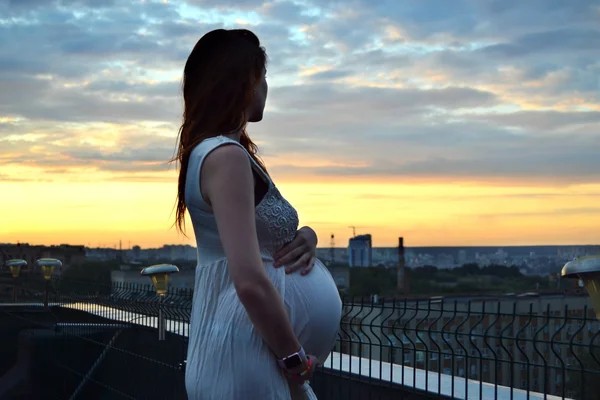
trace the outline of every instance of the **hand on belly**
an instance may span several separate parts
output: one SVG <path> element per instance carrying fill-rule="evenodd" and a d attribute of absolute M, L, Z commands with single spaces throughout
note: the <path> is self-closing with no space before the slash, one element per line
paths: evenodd
<path fill-rule="evenodd" d="M 304 227 L 297 231 L 295 238 L 290 242 L 281 247 L 274 255 L 274 266 L 277 268 L 284 266 L 287 274 L 294 272 L 301 269 L 301 275 L 307 275 L 312 269 L 316 259 L 316 235 L 313 230 L 307 227 Z"/>

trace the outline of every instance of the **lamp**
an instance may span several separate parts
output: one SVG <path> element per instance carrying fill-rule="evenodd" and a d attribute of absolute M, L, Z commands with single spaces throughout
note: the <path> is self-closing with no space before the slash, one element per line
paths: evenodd
<path fill-rule="evenodd" d="M 141 276 L 148 276 L 150 277 L 155 288 L 156 292 L 160 297 L 165 296 L 168 290 L 168 276 L 173 273 L 178 273 L 179 271 L 178 267 L 174 265 L 166 264 L 159 264 L 144 268 L 141 272 Z"/>
<path fill-rule="evenodd" d="M 27 262 L 25 260 L 21 259 L 10 259 L 5 262 L 5 265 L 10 269 L 12 277 L 16 279 L 19 277 L 21 270 L 22 267 L 27 266 Z"/>
<path fill-rule="evenodd" d="M 159 340 L 165 340 L 166 324 L 163 304 L 164 298 L 168 291 L 168 286 L 169 274 L 178 273 L 179 269 L 177 266 L 169 264 L 159 264 L 144 268 L 141 272 L 141 276 L 149 276 L 151 279 L 156 291 L 160 298 L 159 309 L 158 322 Z"/>
<path fill-rule="evenodd" d="M 22 267 L 26 266 L 27 262 L 22 259 L 10 259 L 5 262 L 5 264 L 10 270 L 11 274 L 14 279 L 13 290 L 13 302 L 17 303 L 17 279 L 19 278 Z"/>
<path fill-rule="evenodd" d="M 48 305 L 49 285 L 54 269 L 58 266 L 62 266 L 62 262 L 60 260 L 52 258 L 41 258 L 36 260 L 36 264 L 41 268 L 45 283 L 44 307 L 48 310 Z"/>
<path fill-rule="evenodd" d="M 52 258 L 41 258 L 36 261 L 36 264 L 41 267 L 42 273 L 45 280 L 51 280 L 53 272 L 56 266 L 57 267 L 63 266 L 60 260 Z"/>
<path fill-rule="evenodd" d="M 600 255 L 595 255 L 591 256 L 580 257 L 566 263 L 561 272 L 562 277 L 569 278 L 577 278 L 584 282 L 583 284 L 591 299 L 596 315 L 597 319 L 600 319 Z"/>

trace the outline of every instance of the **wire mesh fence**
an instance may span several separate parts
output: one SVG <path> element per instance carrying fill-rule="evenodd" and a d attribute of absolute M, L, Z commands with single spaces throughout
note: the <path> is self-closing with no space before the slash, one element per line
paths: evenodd
<path fill-rule="evenodd" d="M 528 298 L 502 298 L 481 300 L 432 298 L 425 300 L 403 299 L 344 299 L 338 342 L 313 384 L 325 398 L 389 398 L 383 393 L 396 393 L 391 398 L 409 390 L 453 398 L 476 399 L 558 398 L 595 399 L 600 391 L 600 325 L 584 297 L 549 296 Z M 47 300 L 50 319 L 3 311 L 13 319 L 36 319 L 36 326 L 51 330 L 62 356 L 48 361 L 69 377 L 55 398 L 89 398 L 91 392 L 97 398 L 159 398 L 157 386 L 171 385 L 165 398 L 185 398 L 183 380 L 193 291 L 182 289 L 171 290 L 161 301 L 151 285 L 114 283 L 110 285 L 56 279 L 47 284 L 36 280 L 22 281 L 15 300 L 12 282 L 0 283 L 0 304 L 21 304 L 23 308 L 43 308 Z M 165 315 L 166 340 L 158 341 L 158 317 L 161 312 Z M 362 389 L 343 392 L 340 377 L 348 387 L 359 382 Z M 116 365 L 125 372 L 114 375 Z"/>
<path fill-rule="evenodd" d="M 344 354 L 350 354 L 362 359 L 377 360 L 377 363 L 354 363 L 356 368 L 368 368 L 364 376 L 376 376 L 391 383 L 440 393 L 454 397 L 471 398 L 514 398 L 515 394 L 530 398 L 542 393 L 562 398 L 595 399 L 600 391 L 598 380 L 600 372 L 600 325 L 586 303 L 586 298 L 582 296 L 571 299 L 557 296 L 544 299 L 503 299 L 479 301 L 445 301 L 441 299 L 413 300 L 345 301 L 339 339 L 334 351 Z M 341 370 L 343 355 L 337 363 Z M 389 365 L 398 365 L 403 367 L 393 368 Z"/>

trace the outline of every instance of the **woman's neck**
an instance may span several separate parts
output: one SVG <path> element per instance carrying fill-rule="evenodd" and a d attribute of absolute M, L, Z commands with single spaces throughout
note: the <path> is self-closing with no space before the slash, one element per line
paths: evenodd
<path fill-rule="evenodd" d="M 242 134 L 241 130 L 238 130 L 236 131 L 224 134 L 221 135 L 223 136 L 236 141 L 239 142 Z"/>

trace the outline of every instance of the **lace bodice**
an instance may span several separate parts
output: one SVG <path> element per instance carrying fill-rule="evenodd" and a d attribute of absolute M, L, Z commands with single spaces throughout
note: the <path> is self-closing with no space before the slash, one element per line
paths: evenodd
<path fill-rule="evenodd" d="M 273 182 L 269 178 L 269 188 L 263 199 L 256 207 L 256 213 L 259 220 L 265 224 L 268 231 L 270 233 L 272 245 L 278 247 L 294 239 L 296 232 L 298 228 L 299 220 L 297 212 L 293 206 L 283 197 Z"/>

